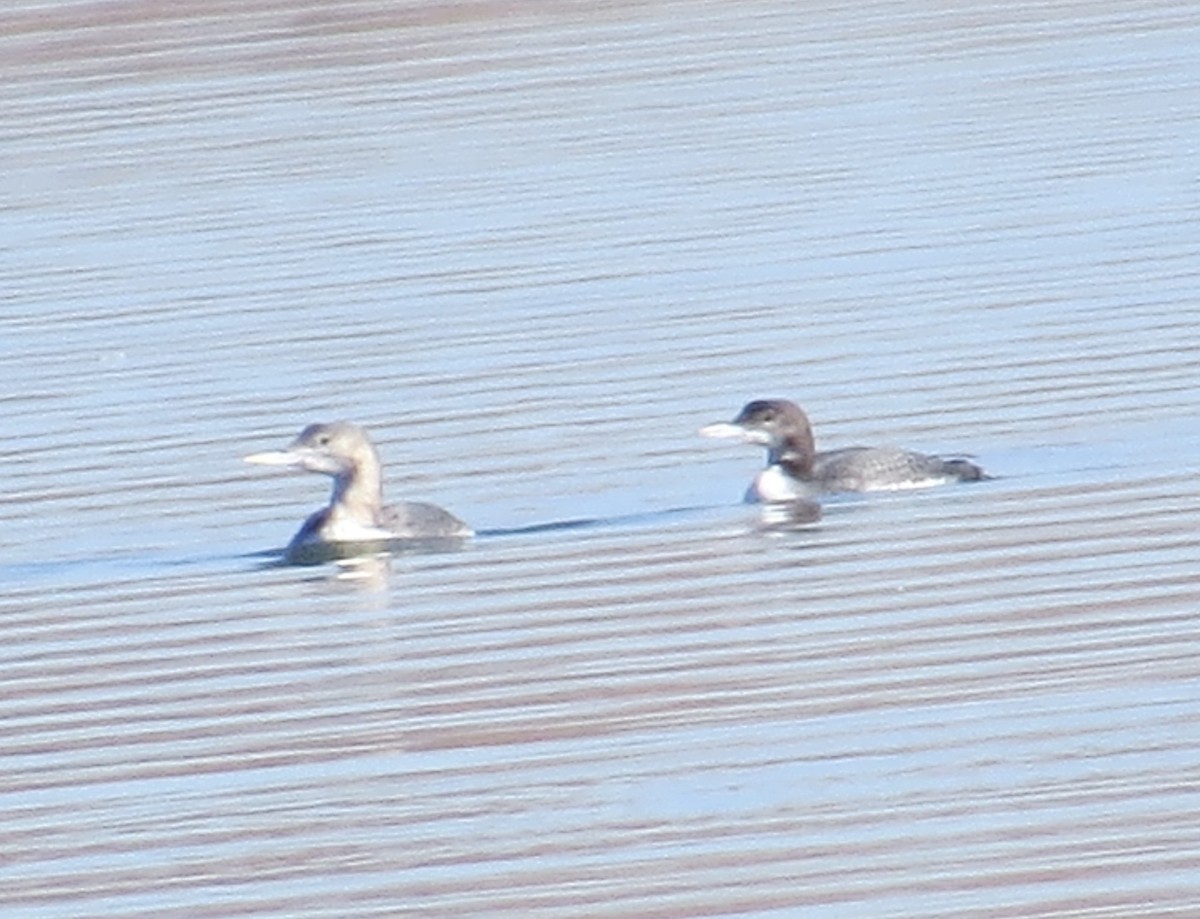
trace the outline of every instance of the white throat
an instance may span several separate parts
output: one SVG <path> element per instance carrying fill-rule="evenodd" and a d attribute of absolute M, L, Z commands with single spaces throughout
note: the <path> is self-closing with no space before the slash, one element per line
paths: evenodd
<path fill-rule="evenodd" d="M 747 500 L 768 503 L 786 502 L 809 497 L 809 490 L 789 474 L 778 464 L 771 464 L 758 473 L 747 493 Z"/>
<path fill-rule="evenodd" d="M 345 542 L 353 542 L 385 540 L 395 536 L 390 531 L 362 522 L 342 508 L 334 505 L 322 529 L 321 537 L 326 541 Z"/>

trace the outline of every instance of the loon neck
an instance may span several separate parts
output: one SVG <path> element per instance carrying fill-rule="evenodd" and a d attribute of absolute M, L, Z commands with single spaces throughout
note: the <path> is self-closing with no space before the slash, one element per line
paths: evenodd
<path fill-rule="evenodd" d="M 806 479 L 812 475 L 815 452 L 811 430 L 789 434 L 783 441 L 770 447 L 768 453 L 768 465 L 778 465 L 790 475 L 799 479 Z"/>
<path fill-rule="evenodd" d="M 360 458 L 345 472 L 335 477 L 330 504 L 330 508 L 337 508 L 363 524 L 374 525 L 379 519 L 383 504 L 381 472 L 377 458 L 365 456 Z"/>

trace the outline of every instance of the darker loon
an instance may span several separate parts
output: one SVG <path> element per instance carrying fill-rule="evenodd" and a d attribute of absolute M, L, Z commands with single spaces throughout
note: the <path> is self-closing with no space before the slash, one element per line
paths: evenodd
<path fill-rule="evenodd" d="M 754 400 L 746 405 L 732 423 L 713 424 L 701 429 L 703 436 L 730 437 L 767 447 L 769 465 L 757 475 L 746 494 L 747 501 L 777 502 L 792 501 L 822 492 L 857 492 L 925 487 L 955 481 L 976 481 L 988 478 L 981 468 L 964 458 L 945 458 L 886 447 L 856 447 L 816 452 L 809 419 L 800 407 L 786 399 Z"/>
<path fill-rule="evenodd" d="M 361 552 L 365 543 L 385 548 L 384 544 L 396 541 L 435 541 L 458 540 L 472 535 L 472 530 L 463 522 L 445 510 L 428 503 L 404 502 L 390 506 L 382 504 L 382 473 L 378 455 L 365 430 L 359 426 L 348 422 L 309 424 L 285 451 L 260 453 L 244 457 L 248 463 L 293 467 L 331 476 L 334 480 L 332 494 L 328 506 L 310 515 L 287 547 L 286 555 L 289 560 L 319 560 L 352 554 L 356 544 Z"/>

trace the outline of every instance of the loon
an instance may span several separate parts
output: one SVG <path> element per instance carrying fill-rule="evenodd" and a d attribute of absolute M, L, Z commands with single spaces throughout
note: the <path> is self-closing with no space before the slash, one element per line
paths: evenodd
<path fill-rule="evenodd" d="M 749 401 L 731 423 L 717 423 L 702 428 L 700 434 L 710 437 L 730 438 L 767 447 L 769 463 L 755 478 L 746 493 L 746 501 L 768 503 L 793 501 L 824 492 L 857 492 L 919 488 L 957 481 L 977 481 L 989 478 L 979 466 L 962 457 L 945 458 L 888 447 L 855 447 L 816 452 L 810 420 L 798 405 L 783 399 Z"/>
<path fill-rule="evenodd" d="M 247 463 L 297 468 L 333 477 L 333 490 L 328 506 L 309 515 L 284 552 L 290 561 L 321 560 L 360 552 L 369 547 L 387 549 L 387 544 L 399 541 L 437 541 L 460 540 L 474 535 L 470 527 L 450 513 L 432 504 L 415 502 L 384 505 L 382 499 L 382 472 L 378 455 L 364 428 L 349 422 L 316 423 L 305 427 L 285 451 L 257 453 L 244 457 Z"/>

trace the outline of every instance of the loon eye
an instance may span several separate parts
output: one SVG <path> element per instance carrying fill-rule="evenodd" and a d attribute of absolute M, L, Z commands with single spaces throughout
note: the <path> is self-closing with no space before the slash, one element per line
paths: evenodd
<path fill-rule="evenodd" d="M 317 442 L 319 446 L 326 447 L 331 443 L 331 436 L 327 433 L 323 433 L 317 436 Z"/>

